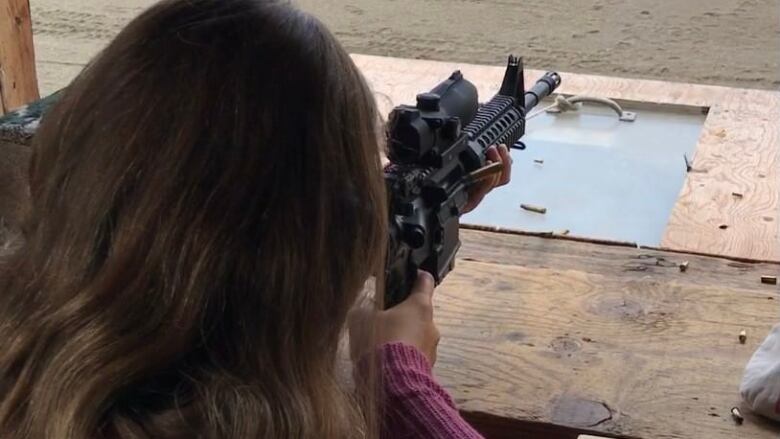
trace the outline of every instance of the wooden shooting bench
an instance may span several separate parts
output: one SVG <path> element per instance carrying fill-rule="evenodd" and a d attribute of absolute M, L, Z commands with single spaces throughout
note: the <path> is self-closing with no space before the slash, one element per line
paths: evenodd
<path fill-rule="evenodd" d="M 610 437 L 643 438 L 778 438 L 780 426 L 754 416 L 744 407 L 745 422 L 738 426 L 731 417 L 730 408 L 741 405 L 738 390 L 745 364 L 774 324 L 780 323 L 780 288 L 761 283 L 761 276 L 780 274 L 780 93 L 562 73 L 563 83 L 559 93 L 594 95 L 647 106 L 681 105 L 707 108 L 708 112 L 692 165 L 697 172 L 689 173 L 668 222 L 660 248 L 639 248 L 632 244 L 518 231 L 462 230 L 463 245 L 455 269 L 436 292 L 436 317 L 442 336 L 435 373 L 453 395 L 466 417 L 489 438 L 574 438 L 585 433 Z M 458 69 L 478 86 L 481 98 L 496 93 L 505 69 L 494 67 L 353 55 L 375 92 L 384 115 L 395 105 L 414 103 L 415 94 L 429 89 Z M 528 85 L 543 72 L 526 71 Z M 738 339 L 742 329 L 749 335 L 744 345 Z"/>
<path fill-rule="evenodd" d="M 561 93 L 597 95 L 648 106 L 679 105 L 708 108 L 708 113 L 693 163 L 665 230 L 660 248 L 646 248 L 624 243 L 519 231 L 462 230 L 463 245 L 455 269 L 436 292 L 436 317 L 443 336 L 435 372 L 457 401 L 465 416 L 489 438 L 575 438 L 582 434 L 626 438 L 759 438 L 778 438 L 780 426 L 752 415 L 744 407 L 745 422 L 739 426 L 730 418 L 731 407 L 739 405 L 738 387 L 745 364 L 769 330 L 780 320 L 780 291 L 776 285 L 762 284 L 760 277 L 780 274 L 780 126 L 780 94 L 773 92 L 614 78 L 563 73 Z M 496 92 L 504 68 L 353 55 L 375 91 L 384 115 L 396 104 L 412 103 L 416 94 L 430 88 L 458 68 L 478 87 L 482 98 Z M 27 0 L 2 0 L 0 10 L 0 114 L 38 98 Z M 36 122 L 29 117 L 38 111 L 33 105 L 0 124 L 0 226 L 0 257 L 3 250 L 4 224 L 14 225 L 25 198 L 29 137 Z M 527 84 L 542 73 L 528 71 Z M 737 339 L 741 330 L 747 333 L 746 344 Z"/>

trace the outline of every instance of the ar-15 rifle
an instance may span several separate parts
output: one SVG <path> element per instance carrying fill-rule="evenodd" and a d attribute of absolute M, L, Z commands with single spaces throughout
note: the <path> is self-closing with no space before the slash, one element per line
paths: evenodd
<path fill-rule="evenodd" d="M 484 167 L 486 163 L 485 150 L 492 145 L 505 144 L 520 149 L 525 147 L 518 141 L 525 134 L 525 119 L 527 112 L 558 87 L 562 78 L 556 73 L 548 72 L 526 93 L 524 85 L 522 60 L 511 55 L 500 91 L 486 104 L 479 106 L 477 88 L 458 71 L 429 92 L 418 95 L 416 106 L 402 105 L 391 111 L 388 128 L 388 143 L 390 164 L 384 172 L 388 190 L 390 213 L 390 235 L 386 269 L 385 306 L 390 307 L 404 300 L 408 295 L 420 269 L 432 273 L 437 286 L 453 268 L 456 254 L 460 246 L 459 233 L 459 219 L 468 200 L 469 174 Z"/>

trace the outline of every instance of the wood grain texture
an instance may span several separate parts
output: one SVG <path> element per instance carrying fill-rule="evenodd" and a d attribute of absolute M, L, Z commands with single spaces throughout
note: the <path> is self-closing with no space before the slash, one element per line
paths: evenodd
<path fill-rule="evenodd" d="M 738 427 L 730 419 L 729 410 L 739 403 L 738 387 L 745 364 L 780 315 L 780 289 L 759 283 L 761 274 L 778 271 L 778 264 L 744 263 L 715 258 L 496 233 L 463 231 L 463 245 L 456 268 L 436 292 L 436 317 L 442 336 L 436 373 L 466 414 L 492 437 L 519 437 L 528 425 L 550 425 L 550 431 L 535 431 L 522 437 L 575 437 L 580 433 L 643 438 L 777 438 L 780 426 L 749 415 L 744 425 Z M 739 344 L 738 335 L 743 328 L 749 335 L 746 345 Z M 688 271 L 681 273 L 677 265 L 684 260 L 690 261 Z"/>
<path fill-rule="evenodd" d="M 0 115 L 39 98 L 33 41 L 32 24 L 30 13 L 29 0 L 0 0 Z"/>
<path fill-rule="evenodd" d="M 744 99 L 733 98 L 728 105 L 715 105 L 709 113 L 693 163 L 694 172 L 689 173 L 672 213 L 662 242 L 663 246 L 698 250 L 709 253 L 736 255 L 761 259 L 780 260 L 780 123 L 780 98 L 763 103 L 748 97 Z"/>
<path fill-rule="evenodd" d="M 645 108 L 650 104 L 710 108 L 693 161 L 694 172 L 689 173 L 673 210 L 662 241 L 663 248 L 762 260 L 780 261 L 780 123 L 780 93 L 776 92 L 645 80 L 638 80 L 578 74 L 562 73 L 563 83 L 558 92 L 570 95 L 592 95 L 639 103 Z M 415 95 L 434 86 L 455 70 L 461 70 L 477 87 L 481 96 L 491 96 L 499 87 L 504 71 L 501 67 L 353 55 L 354 59 L 375 91 L 382 114 L 386 114 L 397 104 L 414 102 Z M 529 84 L 544 72 L 527 70 L 525 83 Z M 742 198 L 734 198 L 733 191 L 743 194 Z"/>

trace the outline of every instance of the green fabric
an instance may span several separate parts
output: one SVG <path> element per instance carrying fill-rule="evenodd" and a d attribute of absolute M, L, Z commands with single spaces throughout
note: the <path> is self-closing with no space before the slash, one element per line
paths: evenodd
<path fill-rule="evenodd" d="M 33 102 L 7 114 L 0 116 L 0 141 L 5 141 L 20 144 L 29 144 L 36 131 L 41 119 L 46 112 L 60 97 L 62 90 Z"/>

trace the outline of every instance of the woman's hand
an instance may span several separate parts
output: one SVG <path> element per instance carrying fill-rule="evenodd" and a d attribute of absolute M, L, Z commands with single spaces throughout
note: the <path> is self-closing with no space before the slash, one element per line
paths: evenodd
<path fill-rule="evenodd" d="M 502 163 L 502 172 L 496 175 L 492 178 L 485 179 L 470 189 L 469 198 L 463 213 L 467 213 L 475 209 L 486 195 L 494 188 L 508 184 L 511 178 L 511 174 L 512 160 L 506 145 L 501 145 L 497 147 L 493 145 L 486 150 L 487 163 Z"/>
<path fill-rule="evenodd" d="M 433 304 L 434 280 L 431 274 L 423 271 L 418 271 L 418 275 L 410 294 L 403 302 L 387 310 L 381 311 L 363 309 L 354 311 L 350 317 L 350 344 L 354 358 L 359 358 L 366 344 L 364 337 L 369 319 L 373 317 L 375 326 L 375 339 L 371 347 L 378 347 L 387 343 L 400 342 L 414 347 L 424 354 L 432 367 L 436 360 L 436 353 L 440 335 L 433 321 Z"/>

